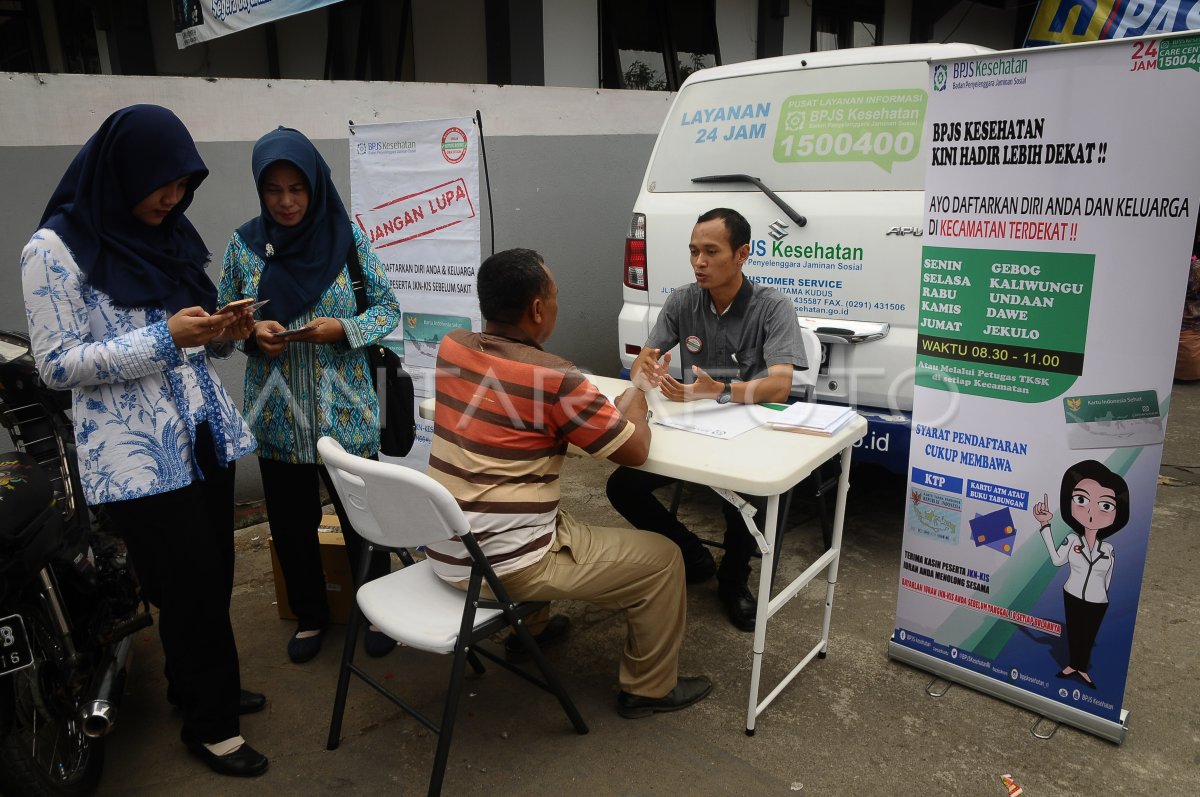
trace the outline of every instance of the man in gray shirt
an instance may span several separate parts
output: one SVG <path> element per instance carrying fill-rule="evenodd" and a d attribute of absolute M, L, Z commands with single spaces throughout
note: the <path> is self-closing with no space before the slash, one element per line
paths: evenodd
<path fill-rule="evenodd" d="M 715 400 L 721 403 L 783 402 L 789 396 L 794 368 L 808 368 L 793 303 L 777 291 L 746 279 L 741 272 L 749 253 L 750 227 L 746 219 L 734 210 L 719 207 L 699 216 L 688 245 L 696 282 L 679 288 L 668 297 L 650 336 L 631 368 L 631 380 L 644 390 L 657 389 L 671 401 Z M 747 632 L 754 629 L 756 603 L 747 586 L 754 543 L 738 511 L 726 501 L 722 506 L 726 521 L 725 552 L 719 570 L 705 545 L 655 498 L 652 491 L 675 480 L 622 466 L 611 475 L 606 490 L 613 507 L 633 526 L 665 535 L 681 548 L 689 583 L 701 583 L 717 572 L 719 596 L 735 626 Z M 661 353 L 680 343 L 682 383 L 668 373 L 670 355 Z M 760 518 L 766 501 L 754 499 Z"/>

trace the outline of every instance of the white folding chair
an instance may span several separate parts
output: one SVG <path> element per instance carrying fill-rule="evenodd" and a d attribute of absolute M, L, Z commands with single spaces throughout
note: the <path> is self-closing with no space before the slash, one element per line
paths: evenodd
<path fill-rule="evenodd" d="M 814 331 L 802 325 L 800 329 L 808 366 L 807 371 L 793 371 L 793 393 L 799 392 L 804 401 L 811 403 L 816 401 L 816 389 L 822 357 L 822 348 L 820 340 Z M 825 494 L 837 487 L 838 474 L 825 475 L 826 465 L 824 464 L 815 469 L 804 482 L 811 485 L 821 524 L 823 539 L 826 549 L 832 546 L 832 523 L 825 500 Z M 787 499 L 790 504 L 791 491 Z M 783 526 L 782 522 L 779 527 L 782 533 Z"/>
<path fill-rule="evenodd" d="M 371 548 L 402 549 L 457 538 L 464 544 L 472 561 L 468 589 L 459 591 L 438 577 L 426 559 L 360 586 L 346 636 L 327 748 L 337 749 L 350 677 L 355 674 L 440 737 L 429 784 L 429 795 L 440 794 L 466 663 L 470 662 L 477 673 L 484 672 L 477 653 L 556 696 L 578 734 L 587 734 L 588 728 L 522 620 L 547 604 L 543 602 L 513 603 L 482 552 L 457 502 L 444 487 L 428 476 L 404 466 L 373 461 L 349 454 L 331 437 L 321 437 L 317 447 L 354 529 L 369 542 L 358 568 L 365 579 Z M 440 727 L 352 662 L 363 617 L 397 642 L 419 650 L 453 655 L 449 685 Z M 512 627 L 541 673 L 541 678 L 513 666 L 477 643 L 507 627 Z M 486 581 L 496 600 L 480 597 L 481 584 Z"/>
<path fill-rule="evenodd" d="M 805 402 L 815 402 L 815 390 L 822 358 L 821 342 L 815 332 L 801 324 L 800 328 L 807 366 L 806 370 L 793 369 L 792 392 L 800 394 Z"/>

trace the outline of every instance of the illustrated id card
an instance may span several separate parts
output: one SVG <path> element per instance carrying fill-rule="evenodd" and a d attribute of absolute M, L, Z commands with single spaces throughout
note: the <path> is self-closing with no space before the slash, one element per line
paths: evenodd
<path fill-rule="evenodd" d="M 469 317 L 422 313 L 404 313 L 401 324 L 404 343 L 404 358 L 406 366 L 425 367 L 431 368 L 435 366 L 437 350 L 442 338 L 449 332 L 455 329 L 471 330 L 471 321 Z"/>
<path fill-rule="evenodd" d="M 1151 445 L 1163 443 L 1164 432 L 1156 390 L 1082 396 L 1063 397 L 1068 446 L 1072 449 L 1113 448 Z"/>

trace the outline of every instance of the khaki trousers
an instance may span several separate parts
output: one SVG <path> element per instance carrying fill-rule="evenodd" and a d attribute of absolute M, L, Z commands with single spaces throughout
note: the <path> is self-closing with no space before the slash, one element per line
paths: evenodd
<path fill-rule="evenodd" d="M 665 537 L 636 530 L 591 526 L 576 522 L 568 513 L 559 511 L 555 540 L 542 560 L 517 572 L 500 577 L 511 598 L 518 601 L 572 599 L 627 611 L 627 636 L 619 673 L 620 688 L 627 693 L 650 698 L 661 698 L 675 688 L 678 674 L 678 657 L 686 622 L 686 588 L 683 561 L 678 547 Z"/>

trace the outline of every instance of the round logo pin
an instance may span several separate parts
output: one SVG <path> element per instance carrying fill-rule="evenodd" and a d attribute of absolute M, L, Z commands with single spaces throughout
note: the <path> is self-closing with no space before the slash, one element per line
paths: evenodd
<path fill-rule="evenodd" d="M 694 353 L 700 352 L 703 347 L 702 340 L 697 336 L 693 335 L 686 338 L 685 345 L 689 352 Z"/>

